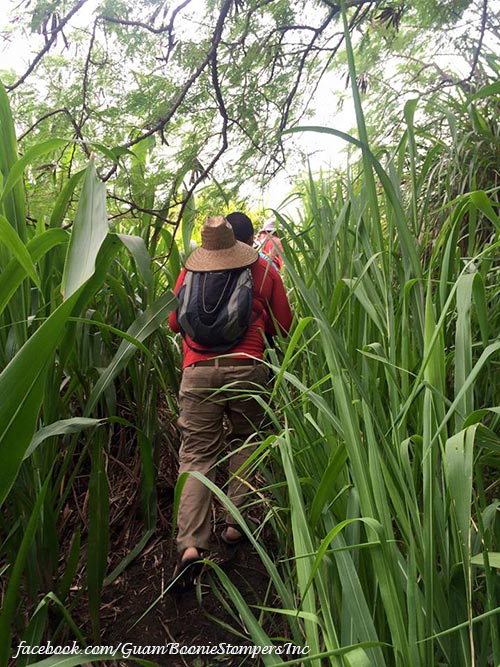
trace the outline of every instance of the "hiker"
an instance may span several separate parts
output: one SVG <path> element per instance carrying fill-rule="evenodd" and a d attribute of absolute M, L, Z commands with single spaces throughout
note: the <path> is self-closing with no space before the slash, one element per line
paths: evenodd
<path fill-rule="evenodd" d="M 237 240 L 253 247 L 255 247 L 255 233 L 253 225 L 249 217 L 245 214 L 241 212 L 232 212 L 226 216 L 226 220 L 231 224 L 234 233 Z M 279 274 L 279 270 L 270 258 L 259 250 L 259 257 L 263 258 L 271 269 Z M 266 335 L 266 345 L 273 347 L 273 335 Z"/>
<path fill-rule="evenodd" d="M 233 212 L 227 215 L 226 214 L 226 219 L 230 224 L 233 230 L 236 240 L 240 241 L 253 247 L 254 245 L 254 241 L 255 233 L 253 225 L 249 217 L 245 214 L 241 212 Z"/>
<path fill-rule="evenodd" d="M 227 221 L 231 224 L 234 233 L 237 240 L 254 247 L 255 243 L 255 233 L 253 225 L 249 217 L 245 214 L 241 212 L 233 212 L 226 216 Z M 279 271 L 277 267 L 267 255 L 260 251 L 259 256 L 265 259 L 274 270 Z"/>
<path fill-rule="evenodd" d="M 268 220 L 259 231 L 257 235 L 257 243 L 261 251 L 277 268 L 280 272 L 283 266 L 283 247 L 281 242 L 275 229 L 275 224 L 273 220 Z"/>
<path fill-rule="evenodd" d="M 248 486 L 240 469 L 253 450 L 251 445 L 241 448 L 246 439 L 257 431 L 265 412 L 255 397 L 240 395 L 249 391 L 264 390 L 268 376 L 267 366 L 262 362 L 265 344 L 264 335 L 287 334 L 293 317 L 279 273 L 269 270 L 269 265 L 252 246 L 236 240 L 232 227 L 223 216 L 207 217 L 201 233 L 202 243 L 187 259 L 174 288 L 179 300 L 178 308 L 169 315 L 169 324 L 173 330 L 183 334 L 183 372 L 179 395 L 181 443 L 179 455 L 179 473 L 198 471 L 211 480 L 215 481 L 215 466 L 224 438 L 223 419 L 226 414 L 230 427 L 229 444 L 232 454 L 229 464 L 230 480 L 228 495 L 236 507 L 242 511 Z M 210 522 L 211 494 L 202 481 L 189 474 L 183 488 L 179 505 L 177 542 L 178 562 L 174 573 L 175 587 L 178 592 L 191 587 L 200 565 L 193 566 L 208 549 L 211 530 Z M 221 538 L 228 545 L 236 545 L 245 537 L 228 512 Z M 241 330 L 234 332 L 227 324 L 237 325 L 239 320 Z"/>

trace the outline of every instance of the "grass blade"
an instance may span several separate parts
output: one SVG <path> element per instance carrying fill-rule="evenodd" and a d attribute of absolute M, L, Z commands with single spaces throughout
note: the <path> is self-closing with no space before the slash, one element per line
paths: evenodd
<path fill-rule="evenodd" d="M 75 219 L 64 270 L 62 285 L 64 297 L 68 298 L 84 283 L 94 274 L 97 255 L 108 233 L 108 226 L 106 208 L 106 189 L 104 184 L 98 179 L 93 159 L 88 165 Z"/>

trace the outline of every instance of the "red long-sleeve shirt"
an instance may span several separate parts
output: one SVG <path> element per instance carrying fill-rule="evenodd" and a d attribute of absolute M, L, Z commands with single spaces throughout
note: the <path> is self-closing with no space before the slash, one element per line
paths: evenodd
<path fill-rule="evenodd" d="M 264 242 L 261 249 L 261 252 L 272 261 L 279 271 L 281 271 L 283 267 L 283 248 L 282 244 L 280 240 L 277 236 L 271 235 Z"/>
<path fill-rule="evenodd" d="M 276 334 L 275 321 L 281 333 L 286 334 L 289 330 L 292 320 L 292 314 L 286 293 L 280 276 L 263 257 L 259 257 L 257 261 L 250 267 L 253 281 L 253 303 L 249 329 L 242 341 L 226 353 L 244 358 L 249 356 L 262 359 L 265 345 L 263 336 Z M 201 353 L 194 350 L 183 339 L 184 368 L 198 361 L 212 358 L 220 355 L 209 351 Z M 177 319 L 177 311 L 171 311 L 168 320 L 170 326 L 175 333 L 180 331 Z M 184 268 L 178 277 L 174 290 L 176 294 L 183 283 L 186 272 Z M 188 337 L 188 342 L 198 348 L 203 348 L 199 344 L 195 343 Z"/>

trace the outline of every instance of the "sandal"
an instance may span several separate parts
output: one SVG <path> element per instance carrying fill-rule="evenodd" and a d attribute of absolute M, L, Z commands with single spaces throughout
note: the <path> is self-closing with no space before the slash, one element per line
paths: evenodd
<path fill-rule="evenodd" d="M 198 556 L 184 559 L 184 560 L 180 557 L 177 562 L 171 579 L 169 585 L 172 591 L 178 595 L 186 592 L 194 587 L 197 578 L 203 567 L 202 561 L 204 557 L 200 551 Z"/>
<path fill-rule="evenodd" d="M 226 524 L 220 535 L 222 541 L 227 545 L 232 547 L 237 545 L 243 542 L 248 539 L 245 533 L 241 532 L 241 530 L 238 524 L 226 523 Z M 228 529 L 234 529 L 238 534 L 238 536 L 233 538 L 229 538 L 227 534 Z"/>

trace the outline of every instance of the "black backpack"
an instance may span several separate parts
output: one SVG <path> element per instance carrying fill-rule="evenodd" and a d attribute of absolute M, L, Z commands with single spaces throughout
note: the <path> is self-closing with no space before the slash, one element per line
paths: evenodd
<path fill-rule="evenodd" d="M 178 302 L 177 319 L 184 340 L 187 334 L 196 343 L 213 352 L 219 353 L 228 351 L 242 340 L 250 324 L 253 300 L 253 283 L 250 267 L 241 269 L 201 272 L 187 271 L 182 285 L 177 294 Z M 198 352 L 208 351 L 198 349 L 187 343 L 190 348 Z"/>

